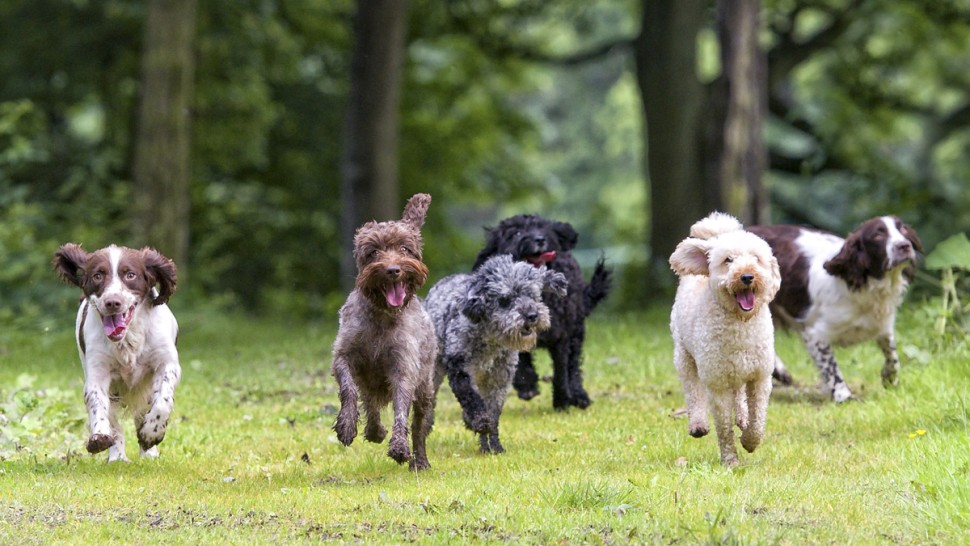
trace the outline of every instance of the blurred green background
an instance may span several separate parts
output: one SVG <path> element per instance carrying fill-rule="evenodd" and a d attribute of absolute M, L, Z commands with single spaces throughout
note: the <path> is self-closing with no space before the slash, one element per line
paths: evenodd
<path fill-rule="evenodd" d="M 432 279 L 469 268 L 483 239 L 482 228 L 515 213 L 536 213 L 572 223 L 581 234 L 577 256 L 586 267 L 603 253 L 617 271 L 617 292 L 608 303 L 614 310 L 646 306 L 668 295 L 663 240 L 675 245 L 698 214 L 660 199 L 658 191 L 684 182 L 656 174 L 683 161 L 648 163 L 649 135 L 665 135 L 714 127 L 726 80 L 735 91 L 750 83 L 763 107 L 752 132 L 762 168 L 754 177 L 767 200 L 736 209 L 723 196 L 723 180 L 701 174 L 687 190 L 703 211 L 719 204 L 749 221 L 802 223 L 846 233 L 869 216 L 896 213 L 918 230 L 928 253 L 939 241 L 970 226 L 970 0 L 784 0 L 744 1 L 558 0 L 353 1 L 349 0 L 0 0 L 0 324 L 47 325 L 69 321 L 78 291 L 59 284 L 48 263 L 59 244 L 74 240 L 93 250 L 111 242 L 133 246 L 152 245 L 180 262 L 180 286 L 172 304 L 330 321 L 346 293 L 348 273 L 342 270 L 341 222 L 367 220 L 366 211 L 349 212 L 351 107 L 369 108 L 352 66 L 364 12 L 377 12 L 404 25 L 396 112 L 377 123 L 394 133 L 392 189 L 377 192 L 370 183 L 359 186 L 360 197 L 399 212 L 409 194 L 424 190 L 434 197 L 424 235 Z M 726 71 L 725 40 L 738 35 L 725 14 L 742 5 L 755 8 L 756 41 L 751 51 L 765 68 L 748 82 L 732 81 Z M 184 104 L 160 122 L 147 116 L 143 101 L 168 89 L 149 78 L 159 66 L 180 70 Z M 184 237 L 172 249 L 140 222 L 146 214 L 185 202 L 185 214 L 173 220 Z M 691 127 L 645 114 L 652 101 L 650 91 L 677 113 L 681 104 L 698 112 Z M 165 194 L 164 176 L 184 171 L 184 184 Z M 717 159 L 701 143 L 687 162 Z M 656 206 L 682 218 L 682 226 L 658 219 Z M 368 29 L 380 44 L 389 19 Z M 180 30 L 183 37 L 166 44 L 165 28 Z M 155 179 L 139 174 L 151 161 L 157 162 Z M 185 142 L 186 153 L 170 152 L 170 142 Z M 679 47 L 691 62 L 676 62 Z"/>

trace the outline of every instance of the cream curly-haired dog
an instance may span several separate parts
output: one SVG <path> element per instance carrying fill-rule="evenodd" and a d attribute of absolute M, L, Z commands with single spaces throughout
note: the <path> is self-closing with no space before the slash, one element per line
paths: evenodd
<path fill-rule="evenodd" d="M 763 439 L 775 357 L 773 325 L 768 305 L 778 291 L 781 280 L 778 264 L 768 244 L 757 236 L 743 230 L 741 223 L 729 214 L 715 212 L 692 226 L 690 236 L 679 244 L 670 258 L 670 264 L 680 279 L 671 315 L 671 330 L 674 342 L 674 361 L 685 393 L 691 437 L 702 437 L 708 433 L 707 404 L 709 398 L 717 431 L 721 462 L 728 467 L 738 465 L 732 421 L 742 430 L 741 444 L 749 452 L 753 452 Z"/>

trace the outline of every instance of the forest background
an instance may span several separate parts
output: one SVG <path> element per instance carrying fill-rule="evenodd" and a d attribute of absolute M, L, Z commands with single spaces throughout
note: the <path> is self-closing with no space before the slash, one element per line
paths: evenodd
<path fill-rule="evenodd" d="M 348 236 L 363 220 L 397 218 L 407 196 L 423 190 L 434 197 L 425 231 L 425 257 L 434 279 L 469 268 L 483 240 L 482 228 L 515 213 L 536 213 L 573 223 L 581 235 L 577 256 L 585 266 L 604 254 L 618 274 L 612 309 L 640 308 L 668 294 L 673 281 L 665 260 L 692 222 L 716 207 L 752 221 L 808 224 L 844 233 L 870 216 L 896 213 L 918 230 L 928 251 L 950 235 L 970 230 L 970 2 L 964 0 L 501 0 L 358 0 L 0 0 L 0 311 L 0 324 L 48 325 L 69 320 L 76 292 L 58 284 L 48 262 L 61 243 L 151 245 L 178 261 L 181 285 L 172 305 L 200 305 L 302 319 L 332 319 L 352 280 Z"/>

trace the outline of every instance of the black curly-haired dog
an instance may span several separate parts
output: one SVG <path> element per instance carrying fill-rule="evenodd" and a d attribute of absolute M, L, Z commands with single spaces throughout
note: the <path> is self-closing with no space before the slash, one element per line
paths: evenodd
<path fill-rule="evenodd" d="M 579 236 L 570 224 L 547 219 L 538 215 L 518 215 L 502 220 L 495 228 L 486 228 L 486 245 L 479 253 L 473 268 L 477 269 L 490 257 L 497 254 L 510 254 L 517 260 L 527 261 L 538 267 L 544 265 L 563 274 L 569 282 L 567 297 L 545 297 L 544 302 L 550 310 L 551 327 L 540 334 L 537 345 L 548 350 L 553 362 L 553 407 L 561 411 L 573 406 L 585 409 L 591 402 L 583 386 L 580 367 L 585 334 L 585 320 L 598 303 L 606 297 L 611 285 L 611 271 L 605 267 L 603 257 L 597 262 L 589 284 L 585 282 L 579 265 L 570 252 L 576 245 Z M 527 401 L 539 394 L 538 377 L 533 364 L 531 352 L 521 352 L 513 383 L 519 397 Z"/>

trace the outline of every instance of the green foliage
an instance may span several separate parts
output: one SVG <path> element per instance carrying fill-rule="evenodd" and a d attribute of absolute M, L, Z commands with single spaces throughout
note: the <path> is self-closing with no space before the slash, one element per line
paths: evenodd
<path fill-rule="evenodd" d="M 427 444 L 433 469 L 416 476 L 386 457 L 386 446 L 358 440 L 348 448 L 339 444 L 331 428 L 339 402 L 328 359 L 335 331 L 332 322 L 298 324 L 191 312 L 180 314 L 183 381 L 176 393 L 175 412 L 158 460 L 139 460 L 134 442 L 129 442 L 130 465 L 83 454 L 81 375 L 69 326 L 53 332 L 18 333 L 0 345 L 0 394 L 4 417 L 33 412 L 37 420 L 19 451 L 9 447 L 0 469 L 0 542 L 92 542 L 109 537 L 120 542 L 225 543 L 334 541 L 391 544 L 407 542 L 624 543 L 839 543 L 966 543 L 970 538 L 970 455 L 965 448 L 970 426 L 968 408 L 970 343 L 965 337 L 940 344 L 923 312 L 939 303 L 906 302 L 896 326 L 902 360 L 901 386 L 887 391 L 879 382 L 882 355 L 874 343 L 837 351 L 847 380 L 861 399 L 836 406 L 815 388 L 817 373 L 797 336 L 778 333 L 778 349 L 801 386 L 773 390 L 765 442 L 733 471 L 720 466 L 715 438 L 691 439 L 676 411 L 684 400 L 671 360 L 672 347 L 667 328 L 668 309 L 658 308 L 631 315 L 595 316 L 588 329 L 584 375 L 595 404 L 585 411 L 556 412 L 550 407 L 548 382 L 537 399 L 525 402 L 510 396 L 502 420 L 505 455 L 480 456 L 474 436 L 462 426 L 460 408 L 445 384 L 439 394 L 435 426 Z M 540 374 L 549 374 L 550 362 L 543 352 L 536 361 Z M 130 418 L 123 419 L 127 434 L 133 434 Z"/>
<path fill-rule="evenodd" d="M 0 460 L 27 455 L 38 456 L 31 445 L 43 445 L 43 452 L 39 454 L 46 457 L 65 457 L 80 445 L 86 417 L 77 392 L 54 387 L 39 389 L 33 388 L 38 377 L 24 373 L 16 377 L 12 385 L 0 389 Z"/>

